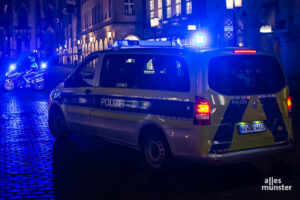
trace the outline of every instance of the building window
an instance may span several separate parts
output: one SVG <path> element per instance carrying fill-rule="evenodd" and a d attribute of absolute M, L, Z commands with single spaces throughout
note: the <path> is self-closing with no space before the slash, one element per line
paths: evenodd
<path fill-rule="evenodd" d="M 97 5 L 98 14 L 97 18 L 99 19 L 97 19 L 98 23 L 101 21 L 101 17 L 100 4 Z"/>
<path fill-rule="evenodd" d="M 27 10 L 25 6 L 23 6 L 19 8 L 18 13 L 18 26 L 21 28 L 27 28 L 28 26 L 28 14 Z"/>
<path fill-rule="evenodd" d="M 192 0 L 186 0 L 186 13 L 188 14 L 192 14 Z"/>
<path fill-rule="evenodd" d="M 101 1 L 103 2 L 104 16 L 104 20 L 106 20 L 108 16 L 108 11 L 107 7 L 108 9 L 107 2 L 108 1 Z"/>
<path fill-rule="evenodd" d="M 95 23 L 95 18 L 96 20 L 95 15 L 95 8 L 96 7 L 92 8 L 92 25 L 96 24 Z"/>
<path fill-rule="evenodd" d="M 167 18 L 171 18 L 172 16 L 172 12 L 171 5 L 172 7 L 171 3 L 171 0 L 167 0 Z"/>
<path fill-rule="evenodd" d="M 134 0 L 125 0 L 124 3 L 125 11 L 125 15 L 134 15 Z"/>
<path fill-rule="evenodd" d="M 151 19 L 155 17 L 154 10 L 154 0 L 150 0 L 150 17 Z"/>
<path fill-rule="evenodd" d="M 111 15 L 112 11 L 112 5 L 111 0 L 109 0 L 109 18 L 111 18 L 111 17 L 112 13 Z M 134 0 L 132 0 L 132 1 L 133 1 Z"/>
<path fill-rule="evenodd" d="M 163 18 L 162 3 L 162 0 L 158 0 L 158 18 L 161 19 Z"/>
<path fill-rule="evenodd" d="M 176 0 L 176 14 L 177 16 L 181 14 L 181 0 Z"/>

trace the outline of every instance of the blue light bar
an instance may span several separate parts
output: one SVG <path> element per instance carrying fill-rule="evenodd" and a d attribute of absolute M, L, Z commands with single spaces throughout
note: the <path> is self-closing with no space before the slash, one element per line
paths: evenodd
<path fill-rule="evenodd" d="M 125 40 L 118 40 L 120 41 L 115 41 L 113 45 L 111 46 L 114 48 L 131 48 L 148 47 L 180 47 L 180 45 L 175 41 L 153 41 L 141 40 L 137 41 Z"/>
<path fill-rule="evenodd" d="M 194 37 L 194 44 L 197 45 L 205 45 L 206 41 L 205 40 L 205 35 L 201 33 L 197 33 Z"/>

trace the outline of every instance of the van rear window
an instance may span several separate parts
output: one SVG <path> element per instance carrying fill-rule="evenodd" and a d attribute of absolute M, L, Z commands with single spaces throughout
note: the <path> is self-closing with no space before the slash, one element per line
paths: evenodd
<path fill-rule="evenodd" d="M 209 84 L 210 88 L 216 91 L 225 95 L 250 95 L 265 94 L 276 93 L 283 89 L 286 84 L 283 72 L 278 62 L 275 58 L 271 56 L 253 55 L 233 55 L 231 56 L 224 56 L 216 57 L 212 58 L 209 64 L 208 74 L 209 78 Z"/>

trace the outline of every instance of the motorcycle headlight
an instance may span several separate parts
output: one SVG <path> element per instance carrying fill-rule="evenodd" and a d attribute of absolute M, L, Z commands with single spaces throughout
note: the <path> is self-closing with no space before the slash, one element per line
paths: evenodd
<path fill-rule="evenodd" d="M 46 69 L 47 67 L 47 63 L 43 62 L 41 64 L 41 69 Z"/>
<path fill-rule="evenodd" d="M 10 72 L 15 70 L 16 68 L 16 64 L 10 64 L 9 69 Z"/>

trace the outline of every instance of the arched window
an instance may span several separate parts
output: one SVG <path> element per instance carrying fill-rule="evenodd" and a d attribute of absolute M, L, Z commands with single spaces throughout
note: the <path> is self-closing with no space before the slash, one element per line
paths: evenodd
<path fill-rule="evenodd" d="M 96 40 L 95 43 L 95 51 L 98 51 L 98 40 Z"/>
<path fill-rule="evenodd" d="M 103 40 L 101 38 L 99 41 L 99 50 L 102 51 L 103 49 Z"/>
<path fill-rule="evenodd" d="M 134 35 L 128 35 L 127 38 L 126 36 L 124 40 L 140 40 L 140 38 L 138 36 Z"/>
<path fill-rule="evenodd" d="M 28 12 L 26 7 L 25 6 L 21 6 L 18 10 L 18 26 L 21 28 L 27 28 L 28 26 Z"/>
<path fill-rule="evenodd" d="M 108 48 L 108 42 L 106 37 L 104 40 L 104 50 L 107 50 Z"/>

